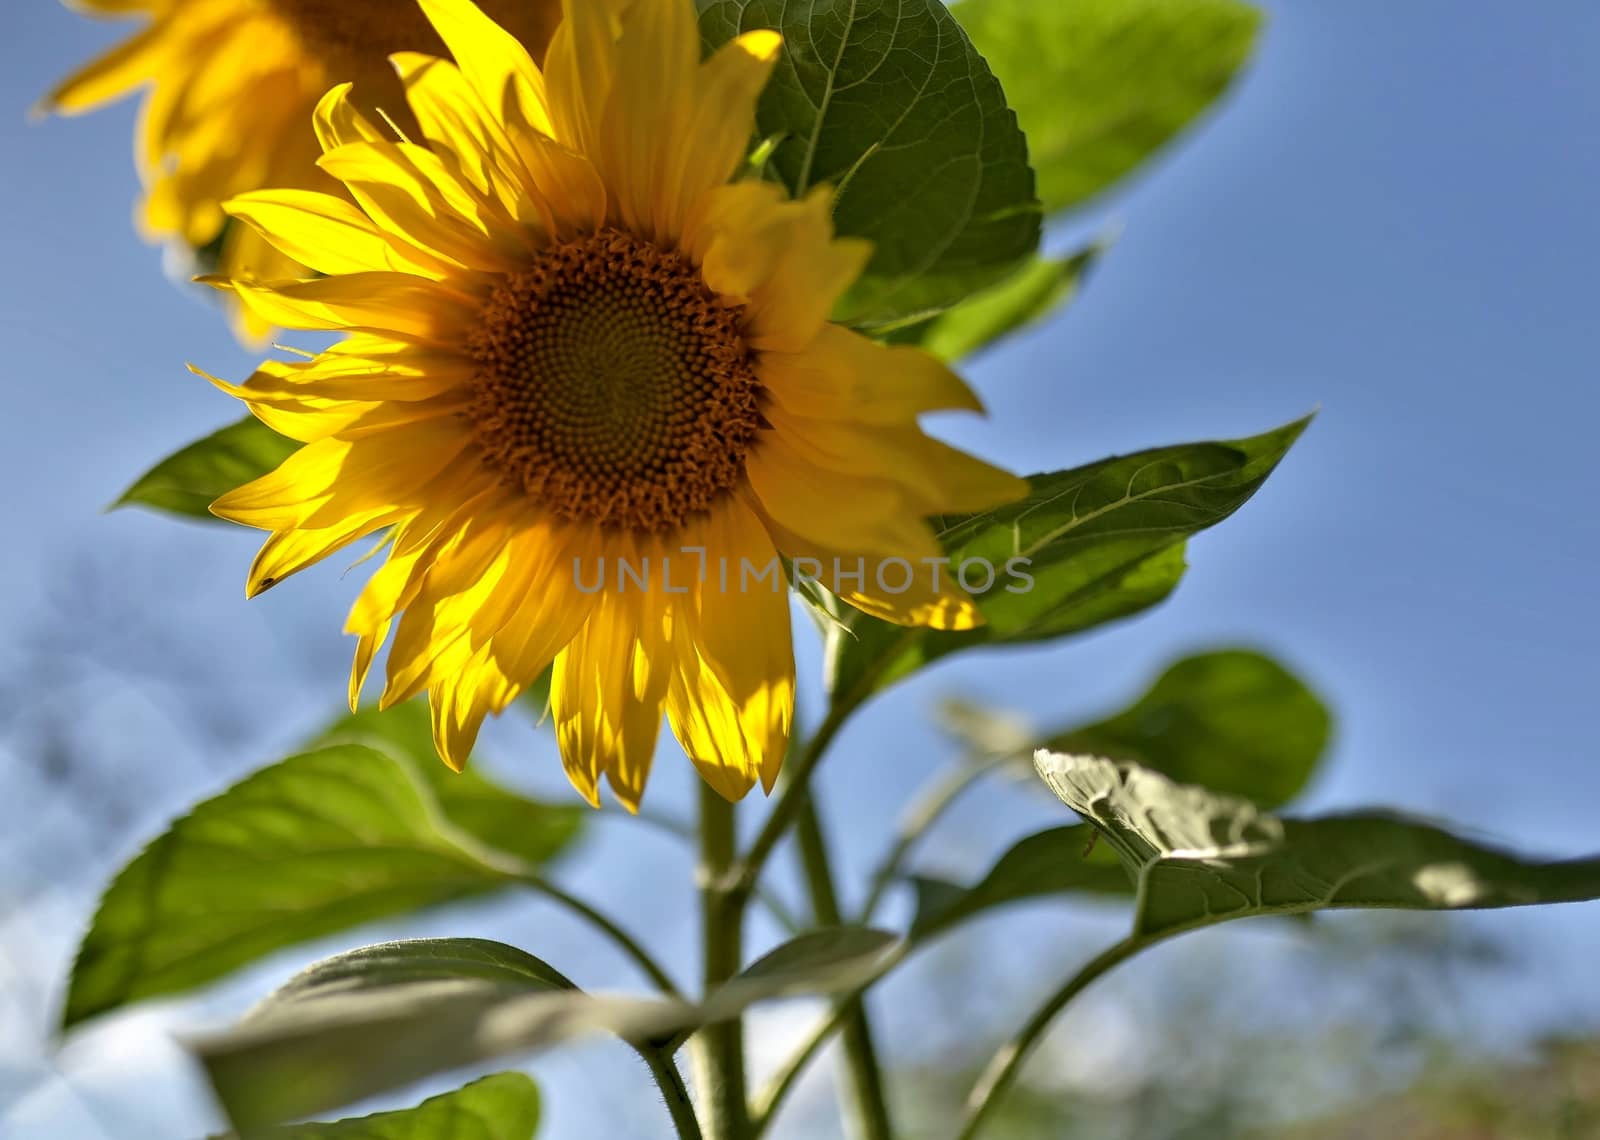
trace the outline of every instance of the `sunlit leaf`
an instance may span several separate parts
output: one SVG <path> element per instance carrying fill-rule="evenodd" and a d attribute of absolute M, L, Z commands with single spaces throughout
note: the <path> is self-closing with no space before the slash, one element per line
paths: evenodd
<path fill-rule="evenodd" d="M 689 1014 L 673 1003 L 650 999 L 597 998 L 584 994 L 544 962 L 512 947 L 480 939 L 427 939 L 370 946 L 316 963 L 267 998 L 231 1031 L 191 1042 L 235 1128 L 249 1129 L 323 1111 L 475 1061 L 550 1044 L 583 1033 L 605 1030 L 649 1034 L 677 1027 Z"/>
<path fill-rule="evenodd" d="M 399 755 L 347 743 L 286 759 L 245 779 L 177 821 L 121 872 L 108 888 L 75 962 L 63 1018 L 65 1027 L 139 999 L 189 990 L 282 948 L 359 925 L 510 885 L 535 856 L 549 858 L 571 840 L 576 826 L 563 815 L 480 782 L 452 803 L 459 825 L 446 814 L 422 777 Z M 479 840 L 510 837 L 513 853 L 494 852 Z M 508 835 L 520 804 L 527 836 Z"/>
<path fill-rule="evenodd" d="M 997 82 L 940 0 L 715 0 L 702 6 L 702 33 L 709 46 L 721 45 L 747 29 L 777 28 L 784 36 L 784 55 L 758 106 L 757 137 L 779 139 L 766 170 L 798 196 L 816 184 L 831 183 L 838 191 L 834 220 L 840 233 L 870 239 L 875 248 L 871 264 L 835 314 L 841 321 L 879 326 L 932 314 L 1005 277 L 1039 245 L 1040 219 L 1024 138 Z"/>
<path fill-rule="evenodd" d="M 1035 257 L 1000 283 L 965 300 L 931 320 L 895 332 L 888 339 L 896 343 L 916 344 L 946 361 L 958 361 L 991 346 L 1052 314 L 1074 297 L 1083 278 L 1101 252 L 1099 246 L 1068 257 Z"/>
<path fill-rule="evenodd" d="M 709 998 L 707 1004 L 709 1010 L 735 1012 L 755 1001 L 784 996 L 823 993 L 852 989 L 868 980 L 901 941 L 887 932 L 858 926 L 841 926 L 808 932 L 780 946 L 757 960 Z"/>
<path fill-rule="evenodd" d="M 1096 195 L 1146 162 L 1154 152 L 1206 110 L 1228 87 L 1251 54 L 1261 20 L 1258 10 L 1237 0 L 963 0 L 952 10 L 1000 79 L 1026 133 L 1041 200 L 1050 212 L 1076 205 Z"/>
<path fill-rule="evenodd" d="M 911 930 L 912 939 L 922 940 L 991 909 L 1011 903 L 1061 895 L 1104 895 L 1132 897 L 1132 881 L 1107 846 L 1093 843 L 1094 830 L 1085 824 L 1052 829 L 1024 838 L 1003 855 L 985 877 L 969 889 L 932 876 L 914 876 L 915 914 Z"/>
<path fill-rule="evenodd" d="M 934 520 L 953 573 L 969 562 L 976 568 L 967 580 L 988 624 L 972 631 L 948 632 L 898 627 L 841 607 L 829 640 L 829 685 L 837 700 L 856 700 L 951 652 L 976 647 L 1026 643 L 1056 638 L 1138 612 L 1164 599 L 1175 588 L 1184 570 L 1183 545 L 1187 538 L 1227 518 L 1258 490 L 1310 421 L 1299 420 L 1261 435 L 1236 441 L 1192 444 L 1148 450 L 1057 473 L 1032 476 L 1032 493 L 1020 502 L 973 516 Z M 1024 559 L 1024 578 L 1007 570 Z M 988 590 L 977 589 L 993 574 Z"/>
<path fill-rule="evenodd" d="M 173 453 L 139 478 L 112 506 L 117 507 L 139 505 L 200 520 L 221 522 L 208 511 L 211 503 L 225 493 L 270 472 L 302 445 L 275 433 L 253 417 L 247 417 Z"/>
<path fill-rule="evenodd" d="M 678 1000 L 586 994 L 541 960 L 512 947 L 477 939 L 427 939 L 371 946 L 319 962 L 272 994 L 232 1030 L 191 1042 L 234 1126 L 250 1128 L 323 1111 L 430 1075 L 498 1056 L 530 1053 L 578 1036 L 610 1031 L 637 1045 L 677 1038 L 707 1023 L 728 1019 L 756 1001 L 847 988 L 865 979 L 896 943 L 892 936 L 866 929 L 815 932 L 769 954 L 698 1005 Z"/>
<path fill-rule="evenodd" d="M 1172 664 L 1132 706 L 1108 718 L 1052 734 L 1041 746 L 1051 751 L 1101 755 L 1135 762 L 1180 781 L 1251 799 L 1269 808 L 1284 803 L 1303 789 L 1326 749 L 1331 733 L 1331 718 L 1326 707 L 1303 682 L 1274 660 L 1256 652 L 1232 650 L 1191 656 Z"/>
<path fill-rule="evenodd" d="M 1434 825 L 1388 813 L 1356 813 L 1297 820 L 1272 816 L 1248 801 L 1173 781 L 1147 769 L 1098 758 L 1039 752 L 1035 759 L 1040 775 L 1063 801 L 1097 828 L 1137 884 L 1134 939 L 1151 941 L 1200 927 L 1251 916 L 1302 913 L 1331 908 L 1478 909 L 1600 899 L 1600 857 L 1550 862 L 1531 860 L 1455 836 Z"/>
<path fill-rule="evenodd" d="M 538 1087 L 526 1074 L 507 1072 L 484 1077 L 457 1090 L 427 1099 L 412 1108 L 325 1123 L 292 1124 L 251 1131 L 250 1140 L 533 1140 L 541 1114 Z"/>
<path fill-rule="evenodd" d="M 452 824 L 493 848 L 536 865 L 552 860 L 576 839 L 590 811 L 575 803 L 551 803 L 512 793 L 480 774 L 472 764 L 459 773 L 449 768 L 437 757 L 432 740 L 431 723 L 425 701 L 409 701 L 382 712 L 373 707 L 339 718 L 322 736 L 319 743 L 360 742 L 393 752 L 410 762 Z"/>

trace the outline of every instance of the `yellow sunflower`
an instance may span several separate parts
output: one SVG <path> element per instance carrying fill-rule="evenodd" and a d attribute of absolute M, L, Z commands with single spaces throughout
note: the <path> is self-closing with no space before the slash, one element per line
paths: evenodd
<path fill-rule="evenodd" d="M 243 194 L 227 208 L 288 256 L 327 275 L 297 282 L 225 282 L 265 323 L 347 333 L 315 358 L 267 363 L 241 387 L 215 380 L 272 427 L 306 444 L 275 471 L 217 500 L 218 516 L 272 532 L 249 575 L 252 595 L 367 534 L 386 529 L 387 559 L 359 595 L 346 629 L 358 638 L 350 695 L 354 704 L 377 651 L 390 637 L 384 705 L 428 691 L 437 749 L 451 767 L 463 765 L 485 716 L 502 711 L 553 662 L 552 712 L 567 775 L 592 804 L 603 775 L 630 810 L 642 796 L 663 713 L 704 779 L 729 800 L 775 780 L 788 737 L 795 685 L 785 555 L 863 610 L 897 622 L 966 629 L 982 619 L 945 573 L 927 515 L 987 508 L 1022 494 L 1024 482 L 924 435 L 916 418 L 928 410 L 980 408 L 961 379 L 921 350 L 884 347 L 826 320 L 833 303 L 864 267 L 867 245 L 834 237 L 827 190 L 791 202 L 771 183 L 729 181 L 743 165 L 757 98 L 782 47 L 776 32 L 748 32 L 703 62 L 691 0 L 569 0 L 541 71 L 521 44 L 466 0 L 420 0 L 456 63 L 413 53 L 394 57 L 420 135 L 397 142 L 352 105 L 347 86 L 331 90 L 315 112 L 324 170 L 345 185 L 351 200 L 296 189 Z"/>
<path fill-rule="evenodd" d="M 140 225 L 151 240 L 177 239 L 197 249 L 222 238 L 217 268 L 228 276 L 271 279 L 303 275 L 303 267 L 242 225 L 226 229 L 223 203 L 239 194 L 265 187 L 293 187 L 340 193 L 339 183 L 322 172 L 310 118 L 319 98 L 337 82 L 351 81 L 355 102 L 370 111 L 382 106 L 398 117 L 403 128 L 413 128 L 388 55 L 406 49 L 442 53 L 445 47 L 412 0 L 68 0 L 94 16 L 146 19 L 140 32 L 66 80 L 44 99 L 41 109 L 78 114 L 149 86 L 137 143 L 139 167 L 148 191 Z M 560 17 L 559 0 L 484 0 L 484 8 L 539 55 Z M 267 329 L 248 320 L 242 332 L 258 339 Z"/>

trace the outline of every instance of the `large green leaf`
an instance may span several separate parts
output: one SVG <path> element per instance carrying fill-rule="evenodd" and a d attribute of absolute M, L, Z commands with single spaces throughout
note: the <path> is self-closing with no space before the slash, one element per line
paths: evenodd
<path fill-rule="evenodd" d="M 231 1031 L 191 1042 L 235 1128 L 251 1128 L 321 1111 L 469 1063 L 546 1048 L 579 1035 L 610 1031 L 643 1048 L 736 1015 L 753 1002 L 804 993 L 829 992 L 861 984 L 898 943 L 890 934 L 855 928 L 815 932 L 776 950 L 697 1005 L 678 1000 L 586 994 L 545 963 L 513 947 L 477 939 L 430 939 L 383 944 L 340 955 L 316 964 L 272 994 Z"/>
<path fill-rule="evenodd" d="M 559 813 L 547 818 L 541 806 L 479 782 L 473 795 L 454 804 L 462 825 L 449 818 L 416 770 L 400 756 L 349 743 L 293 757 L 266 768 L 192 810 L 129 864 L 109 886 L 75 962 L 63 1017 L 65 1026 L 143 998 L 183 991 L 210 982 L 273 951 L 361 924 L 509 885 L 530 868 L 529 859 L 554 855 L 574 834 L 573 823 Z M 512 845 L 522 859 L 490 850 L 467 831 L 475 826 L 485 838 L 500 838 L 521 804 L 530 837 Z"/>
<path fill-rule="evenodd" d="M 221 522 L 208 512 L 211 503 L 225 493 L 270 472 L 302 445 L 275 433 L 254 417 L 247 417 L 173 453 L 144 474 L 118 498 L 113 507 L 139 505 L 196 519 Z"/>
<path fill-rule="evenodd" d="M 840 926 L 811 931 L 781 945 L 747 967 L 708 998 L 705 1006 L 713 1013 L 733 1014 L 755 1001 L 785 996 L 848 990 L 863 984 L 899 946 L 900 940 L 887 932 L 859 926 Z"/>
<path fill-rule="evenodd" d="M 435 753 L 426 701 L 416 699 L 381 712 L 372 707 L 340 718 L 325 731 L 318 743 L 365 743 L 407 759 L 427 786 L 450 822 L 494 849 L 538 865 L 552 860 L 576 839 L 590 811 L 581 805 L 549 803 L 513 794 L 478 773 L 472 764 L 459 773 L 446 766 Z"/>
<path fill-rule="evenodd" d="M 1137 763 L 1173 778 L 1275 807 L 1301 791 L 1322 756 L 1329 736 L 1330 718 L 1324 705 L 1298 678 L 1272 659 L 1248 650 L 1224 650 L 1185 657 L 1167 668 L 1140 698 L 1119 713 L 1051 736 L 1042 746 L 1051 751 L 1100 754 Z M 1088 892 L 1131 895 L 1131 883 L 1106 845 L 1096 846 L 1088 826 L 1061 827 L 1027 837 L 1006 852 L 982 880 L 969 889 L 934 877 L 913 877 L 917 904 L 912 936 L 927 936 L 996 906 L 1032 898 Z M 946 705 L 946 724 L 992 767 L 1011 770 L 1004 758 L 1030 759 L 1038 738 L 1013 716 L 961 701 Z"/>
<path fill-rule="evenodd" d="M 263 1001 L 232 1030 L 192 1043 L 232 1124 L 242 1131 L 328 1110 L 453 1067 L 604 1028 L 645 1033 L 670 1030 L 686 1017 L 666 1001 L 590 998 L 542 961 L 512 947 L 479 939 L 426 939 L 377 945 L 337 956 L 313 965 Z"/>
<path fill-rule="evenodd" d="M 1251 53 L 1260 23 L 1259 11 L 1237 0 L 962 0 L 953 12 L 999 77 L 1027 136 L 1041 200 L 1052 211 L 1083 203 L 1137 168 L 1223 94 Z"/>
<path fill-rule="evenodd" d="M 954 568 L 971 559 L 996 569 L 993 586 L 974 596 L 988 623 L 974 631 L 950 632 L 902 628 L 841 608 L 829 638 L 829 683 L 836 701 L 854 701 L 944 655 L 966 648 L 1026 643 L 1059 637 L 1144 610 L 1167 597 L 1184 572 L 1183 545 L 1188 537 L 1227 518 L 1255 493 L 1310 421 L 1300 420 L 1248 439 L 1159 448 L 1031 479 L 1031 493 L 1022 501 L 966 518 L 936 520 L 943 549 Z M 1016 558 L 1026 559 L 1032 586 L 1002 570 Z"/>
<path fill-rule="evenodd" d="M 1124 711 L 1092 723 L 1054 733 L 1041 746 L 1051 751 L 1099 755 L 1136 762 L 1181 782 L 1198 784 L 1226 794 L 1243 796 L 1270 808 L 1286 802 L 1303 789 L 1325 751 L 1331 732 L 1331 717 L 1322 702 L 1300 679 L 1269 657 L 1245 650 L 1227 650 L 1186 657 L 1166 669 L 1145 694 Z"/>
<path fill-rule="evenodd" d="M 1331 908 L 1477 909 L 1600 899 L 1600 857 L 1552 862 L 1530 860 L 1454 836 L 1436 826 L 1389 813 L 1361 813 L 1291 820 L 1271 815 L 1246 800 L 1175 782 L 1148 769 L 1097 758 L 1039 751 L 1035 761 L 1040 774 L 1061 799 L 1100 831 L 1138 886 L 1133 940 L 1153 941 L 1204 926 L 1257 915 L 1302 913 Z"/>
<path fill-rule="evenodd" d="M 887 338 L 896 343 L 913 343 L 946 361 L 955 362 L 972 355 L 1041 320 L 1074 297 L 1083 278 L 1102 251 L 1098 245 L 1068 257 L 1033 257 L 1002 282 L 970 297 L 930 320 L 896 331 Z"/>
<path fill-rule="evenodd" d="M 252 1132 L 250 1140 L 533 1140 L 541 1114 L 538 1087 L 526 1074 L 509 1072 L 484 1077 L 459 1089 L 426 1100 L 412 1108 L 331 1122 L 285 1125 Z"/>
<path fill-rule="evenodd" d="M 968 889 L 938 877 L 914 876 L 915 913 L 910 934 L 914 940 L 924 940 L 987 910 L 1011 903 L 1052 896 L 1084 893 L 1129 897 L 1133 893 L 1130 879 L 1108 847 L 1094 844 L 1094 832 L 1087 824 L 1051 829 L 1025 838 L 1005 853 L 983 879 Z"/>
<path fill-rule="evenodd" d="M 758 106 L 758 134 L 779 139 L 766 169 L 798 196 L 817 184 L 832 183 L 838 193 L 834 218 L 839 233 L 870 239 L 876 248 L 868 268 L 836 312 L 836 318 L 860 325 L 883 326 L 932 314 L 1007 275 L 1038 246 L 1041 220 L 1024 138 L 995 78 L 941 0 L 716 0 L 703 6 L 701 29 L 708 46 L 721 45 L 746 30 L 775 27 L 784 35 L 784 54 Z"/>

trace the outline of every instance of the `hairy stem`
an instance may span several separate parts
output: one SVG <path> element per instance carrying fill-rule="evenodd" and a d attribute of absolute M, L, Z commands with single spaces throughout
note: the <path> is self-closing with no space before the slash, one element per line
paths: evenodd
<path fill-rule="evenodd" d="M 666 1050 L 651 1046 L 641 1046 L 638 1051 L 649 1068 L 662 1095 L 679 1140 L 702 1140 L 703 1136 L 690 1094 L 674 1060 Z"/>
<path fill-rule="evenodd" d="M 682 996 L 670 977 L 639 943 L 605 914 L 541 876 L 528 872 L 518 876 L 518 882 L 566 907 L 587 921 L 606 936 L 643 971 L 661 992 L 672 997 Z"/>
<path fill-rule="evenodd" d="M 699 881 L 702 909 L 704 991 L 708 994 L 739 972 L 742 964 L 742 901 L 730 892 L 730 873 L 735 861 L 736 833 L 734 807 L 703 781 L 700 787 L 700 854 Z M 696 1037 L 705 1088 L 711 1140 L 747 1140 L 750 1126 L 747 1101 L 742 1020 L 736 1018 L 704 1027 Z"/>

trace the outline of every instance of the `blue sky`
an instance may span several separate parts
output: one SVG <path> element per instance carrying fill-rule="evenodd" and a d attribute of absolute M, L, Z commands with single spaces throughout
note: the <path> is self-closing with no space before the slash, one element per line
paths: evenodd
<path fill-rule="evenodd" d="M 1555 856 L 1600 848 L 1592 821 L 1600 783 L 1592 723 L 1600 534 L 1591 436 L 1599 419 L 1593 267 L 1600 263 L 1600 9 L 1587 0 L 1489 5 L 1436 0 L 1291 3 L 1275 3 L 1257 61 L 1224 108 L 1138 179 L 1052 235 L 1064 247 L 1114 221 L 1123 233 L 1069 312 L 980 359 L 969 371 L 992 410 L 988 421 L 942 421 L 946 436 L 1018 470 L 1054 469 L 1153 444 L 1250 434 L 1319 407 L 1318 421 L 1253 503 L 1191 547 L 1191 572 L 1173 600 L 1152 615 L 1065 645 L 954 660 L 889 693 L 846 732 L 823 778 L 848 864 L 867 866 L 913 783 L 953 757 L 927 718 L 939 697 L 960 692 L 1058 723 L 1116 705 L 1178 653 L 1226 643 L 1261 647 L 1292 663 L 1335 707 L 1339 738 L 1306 808 L 1391 803 Z M 181 725 L 187 715 L 116 687 L 88 691 L 80 714 L 106 765 L 143 790 L 119 832 L 78 843 L 86 870 L 4 928 L 24 985 L 4 1062 L 24 1054 L 99 884 L 165 817 L 290 743 L 338 704 L 347 645 L 337 630 L 355 585 L 322 570 L 247 605 L 241 594 L 250 536 L 100 508 L 153 459 L 237 415 L 226 399 L 184 372 L 188 361 L 237 377 L 251 364 L 204 303 L 162 278 L 159 255 L 132 233 L 131 105 L 78 121 L 25 124 L 22 111 L 61 74 L 114 36 L 48 3 L 8 12 L 0 57 L 0 131 L 0 337 L 4 344 L 0 477 L 10 538 L 0 550 L 0 644 L 33 627 L 72 566 L 97 566 L 107 596 L 69 602 L 100 625 L 158 628 L 202 669 L 241 722 L 227 756 Z M 1532 964 L 1484 1002 L 1523 1008 L 1528 1024 L 1600 1020 L 1600 995 L 1582 990 L 1582 949 L 1600 938 L 1600 907 L 1483 916 L 1482 929 L 1533 946 Z M 1059 817 L 1043 799 L 1002 787 L 974 797 L 926 856 L 928 866 L 969 874 L 1016 836 Z M 577 880 L 648 897 L 656 848 L 625 827 L 608 826 Z M 496 733 L 502 770 L 540 789 L 562 789 L 551 742 L 520 724 Z M 142 1100 L 136 1118 L 156 1134 L 204 1127 L 204 1112 L 172 1055 L 158 1072 L 176 1091 Z M 635 898 L 634 919 L 687 956 L 693 925 L 676 896 Z M 0 855 L 18 868 L 0 881 L 43 872 L 24 852 L 66 807 L 33 804 Z M 1021 918 L 1006 953 L 1037 956 L 1032 938 L 1113 927 L 1054 914 Z M 688 803 L 687 767 L 664 749 L 650 798 L 668 808 Z M 88 1096 L 126 1107 L 116 1064 L 86 1061 Z M 28 1126 L 62 1127 L 67 1100 L 35 1095 Z M 86 1047 L 94 1057 L 137 1053 L 133 1025 Z M 205 1011 L 228 1017 L 251 995 L 241 989 Z M 570 1097 L 551 1106 L 556 1121 L 584 1118 Z M 293 964 L 288 959 L 253 981 L 257 992 Z M 545 1067 L 583 1083 L 576 1066 Z"/>

